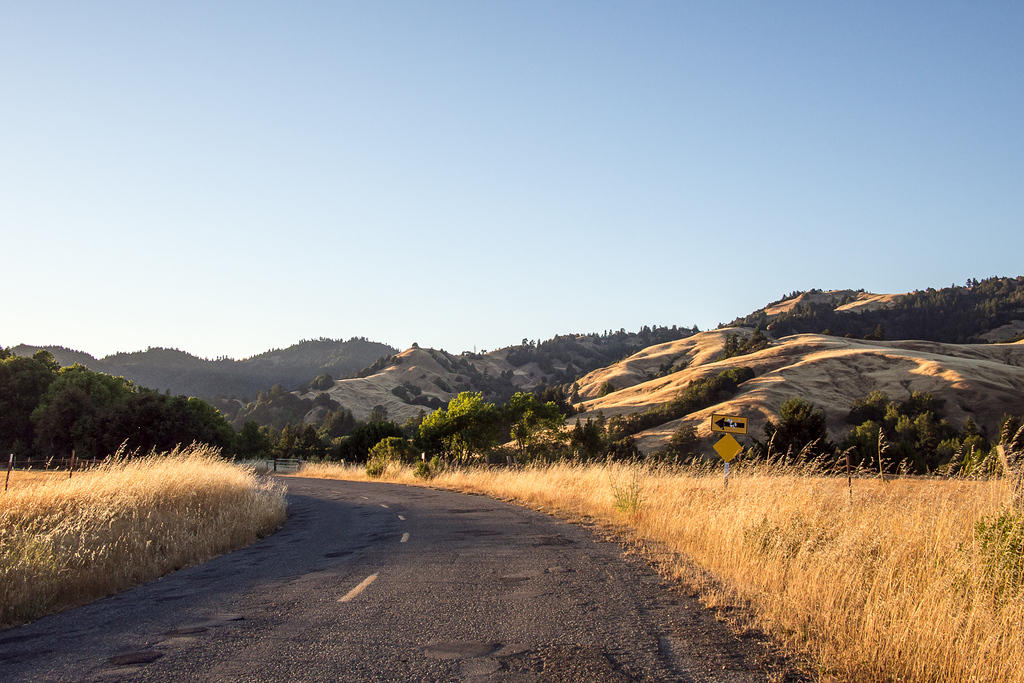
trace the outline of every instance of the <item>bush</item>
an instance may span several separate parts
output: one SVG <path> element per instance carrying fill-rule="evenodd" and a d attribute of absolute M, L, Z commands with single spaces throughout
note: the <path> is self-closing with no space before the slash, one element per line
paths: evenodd
<path fill-rule="evenodd" d="M 764 428 L 766 439 L 773 442 L 775 452 L 783 453 L 790 450 L 797 452 L 813 442 L 818 442 L 813 455 L 833 449 L 827 439 L 826 422 L 823 411 L 807 400 L 796 397 L 792 397 L 783 403 L 779 411 L 779 423 L 768 420 Z"/>
<path fill-rule="evenodd" d="M 378 478 L 383 475 L 388 465 L 387 461 L 384 457 L 377 455 L 369 459 L 366 464 L 366 471 L 367 475 L 373 478 Z"/>
<path fill-rule="evenodd" d="M 317 376 L 309 385 L 310 390 L 314 390 L 325 391 L 333 387 L 334 383 L 334 380 L 332 376 L 328 374 L 322 374 L 324 375 Z"/>
<path fill-rule="evenodd" d="M 419 461 L 413 471 L 414 476 L 424 479 L 430 479 L 433 475 L 429 464 L 425 461 Z"/>
<path fill-rule="evenodd" d="M 424 479 L 428 479 L 432 478 L 445 469 L 445 463 L 439 456 L 435 456 L 429 461 L 419 461 L 413 471 L 414 476 Z"/>
<path fill-rule="evenodd" d="M 370 460 L 377 458 L 381 458 L 386 462 L 390 462 L 398 464 L 410 464 L 415 461 L 418 456 L 418 452 L 414 446 L 407 440 L 403 438 L 394 436 L 389 436 L 382 439 L 369 450 L 368 456 Z"/>
<path fill-rule="evenodd" d="M 1011 510 L 1007 510 L 997 515 L 984 518 L 975 523 L 975 536 L 983 563 L 986 581 L 994 590 L 997 600 L 1004 600 L 1015 595 L 1024 583 L 1024 514 Z"/>

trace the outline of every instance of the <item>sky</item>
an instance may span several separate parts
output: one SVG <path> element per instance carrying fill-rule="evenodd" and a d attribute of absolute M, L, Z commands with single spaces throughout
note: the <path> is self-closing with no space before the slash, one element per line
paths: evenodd
<path fill-rule="evenodd" d="M 0 2 L 0 345 L 57 344 L 101 355 L 156 346 L 179 348 L 204 357 L 244 357 L 309 338 L 363 336 L 405 349 L 414 342 L 448 350 L 491 349 L 558 334 L 659 325 L 715 327 L 794 290 L 849 288 L 891 293 L 963 283 L 967 278 L 1024 273 L 1024 5 L 1016 2 L 328 2 Z"/>

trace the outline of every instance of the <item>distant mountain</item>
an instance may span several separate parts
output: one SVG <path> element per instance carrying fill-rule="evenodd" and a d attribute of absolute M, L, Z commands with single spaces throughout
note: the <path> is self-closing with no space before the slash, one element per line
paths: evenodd
<path fill-rule="evenodd" d="M 290 390 L 299 388 L 321 375 L 340 377 L 352 375 L 383 357 L 391 356 L 398 351 L 394 347 L 362 338 L 353 338 L 345 341 L 328 339 L 307 340 L 283 349 L 275 349 L 244 360 L 221 359 L 206 360 L 176 349 L 155 348 L 129 353 L 119 353 L 98 359 L 86 353 L 61 347 L 39 347 L 20 345 L 11 349 L 16 355 L 29 356 L 41 348 L 50 352 L 61 365 L 81 364 L 93 370 L 124 377 L 140 385 L 162 391 L 211 399 L 230 396 L 248 399 L 278 383 Z"/>
<path fill-rule="evenodd" d="M 967 343 L 1015 341 L 1024 337 L 1024 277 L 995 277 L 982 280 L 973 279 L 963 286 L 921 290 L 903 294 L 872 294 L 862 291 L 844 290 L 795 292 L 780 300 L 732 322 L 729 326 L 760 327 L 776 338 L 793 334 L 810 333 L 858 338 L 889 339 L 916 339 L 949 343 Z"/>

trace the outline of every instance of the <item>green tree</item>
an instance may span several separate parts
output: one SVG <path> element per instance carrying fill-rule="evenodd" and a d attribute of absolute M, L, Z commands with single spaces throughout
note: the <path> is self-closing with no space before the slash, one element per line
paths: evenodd
<path fill-rule="evenodd" d="M 831 450 L 831 445 L 827 440 L 826 420 L 823 411 L 816 407 L 809 401 L 796 397 L 792 397 L 784 402 L 779 409 L 779 422 L 767 421 L 764 429 L 766 439 L 773 441 L 774 452 L 799 451 L 812 442 L 817 440 L 818 444 L 815 450 L 815 454 Z"/>
<path fill-rule="evenodd" d="M 354 462 L 365 462 L 368 457 L 369 450 L 383 439 L 390 436 L 399 437 L 404 437 L 402 429 L 395 423 L 388 421 L 372 422 L 357 426 L 351 433 L 340 441 L 334 454 L 336 458 Z"/>
<path fill-rule="evenodd" d="M 31 415 L 57 374 L 58 366 L 48 352 L 40 351 L 32 358 L 16 357 L 6 349 L 0 348 L 0 441 L 0 448 L 4 454 L 13 453 L 20 458 L 28 455 L 34 440 L 34 431 Z"/>
<path fill-rule="evenodd" d="M 247 421 L 237 435 L 235 441 L 234 451 L 238 457 L 251 460 L 265 458 L 270 454 L 271 446 L 271 441 L 266 428 L 261 428 L 255 421 Z"/>
<path fill-rule="evenodd" d="M 527 456 L 527 451 L 541 435 L 558 430 L 564 421 L 564 415 L 553 401 L 541 403 L 532 393 L 517 392 L 510 399 L 504 408 L 505 420 L 511 424 L 510 437 L 515 441 L 521 460 Z"/>
<path fill-rule="evenodd" d="M 410 465 L 419 459 L 419 452 L 409 440 L 401 437 L 391 436 L 384 438 L 371 448 L 368 454 L 370 459 L 379 458 L 386 462 Z"/>
<path fill-rule="evenodd" d="M 683 424 L 673 432 L 665 446 L 660 452 L 660 456 L 672 461 L 679 462 L 686 458 L 692 457 L 698 454 L 700 441 L 697 435 L 695 427 L 691 424 Z"/>
<path fill-rule="evenodd" d="M 602 454 L 605 446 L 604 430 L 601 424 L 589 418 L 582 424 L 578 417 L 570 434 L 569 447 L 577 458 L 584 461 L 596 460 Z"/>
<path fill-rule="evenodd" d="M 125 379 L 91 371 L 78 364 L 60 369 L 32 414 L 35 432 L 35 445 L 40 454 L 48 456 L 68 457 L 73 449 L 80 458 L 104 457 L 103 431 L 104 419 L 119 404 L 127 402 L 132 390 L 132 384 Z"/>
<path fill-rule="evenodd" d="M 442 454 L 452 460 L 462 464 L 468 463 L 471 457 L 496 444 L 500 431 L 501 415 L 492 403 L 485 402 L 480 392 L 462 392 L 450 400 L 446 408 L 439 409 L 427 416 L 419 426 L 419 441 L 424 449 L 432 453 Z"/>

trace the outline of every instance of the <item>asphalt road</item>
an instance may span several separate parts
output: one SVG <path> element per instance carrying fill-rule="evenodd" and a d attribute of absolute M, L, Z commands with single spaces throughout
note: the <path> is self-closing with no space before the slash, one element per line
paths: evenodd
<path fill-rule="evenodd" d="M 735 637 L 692 597 L 668 588 L 642 561 L 624 556 L 618 544 L 600 539 L 587 527 L 566 524 L 544 514 L 482 497 L 399 485 L 288 478 L 290 518 L 278 533 L 240 550 L 137 588 L 0 633 L 0 680 L 64 681 L 69 680 L 309 680 L 338 681 L 419 680 L 556 680 L 563 681 L 698 680 L 757 681 L 787 677 L 786 666 L 758 636 Z"/>

